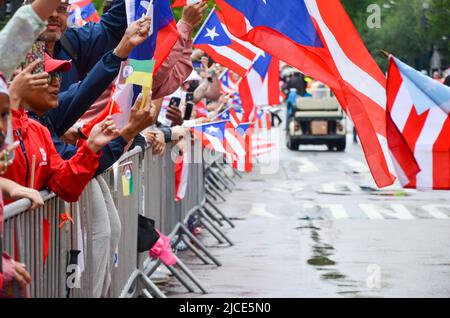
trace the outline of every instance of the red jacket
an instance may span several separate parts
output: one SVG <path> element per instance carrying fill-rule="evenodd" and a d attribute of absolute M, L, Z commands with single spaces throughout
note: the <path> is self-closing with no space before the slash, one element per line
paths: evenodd
<path fill-rule="evenodd" d="M 66 161 L 62 159 L 55 149 L 51 136 L 47 128 L 36 121 L 30 120 L 24 110 L 12 110 L 12 121 L 14 133 L 14 140 L 20 142 L 20 146 L 16 148 L 14 160 L 12 166 L 8 168 L 7 173 L 3 176 L 21 185 L 29 187 L 30 184 L 33 156 L 36 158 L 34 184 L 32 188 L 39 190 L 48 189 L 55 193 L 64 200 L 68 202 L 76 202 L 87 184 L 93 177 L 98 167 L 101 152 L 95 154 L 85 143 L 80 147 L 75 155 L 71 159 Z"/>

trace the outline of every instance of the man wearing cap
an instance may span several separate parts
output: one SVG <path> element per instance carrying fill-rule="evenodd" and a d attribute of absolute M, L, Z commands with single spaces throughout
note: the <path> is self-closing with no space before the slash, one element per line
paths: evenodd
<path fill-rule="evenodd" d="M 127 27 L 127 20 L 124 0 L 115 0 L 107 12 L 103 14 L 99 23 L 88 23 L 80 28 L 68 28 L 67 22 L 68 18 L 69 0 L 62 0 L 60 5 L 48 19 L 48 25 L 46 31 L 41 35 L 41 39 L 45 41 L 48 53 L 56 59 L 67 60 L 72 60 L 74 64 L 72 70 L 62 75 L 61 91 L 67 90 L 70 85 L 84 78 L 102 56 L 117 45 L 124 34 Z M 161 89 L 160 95 L 154 95 L 155 98 L 170 94 L 188 76 L 191 70 L 190 65 L 186 67 L 185 58 L 190 51 L 192 45 L 191 32 L 196 25 L 201 22 L 202 16 L 207 8 L 205 3 L 185 7 L 182 18 L 177 25 L 181 35 L 177 43 L 167 59 L 171 62 L 163 64 L 155 75 L 154 82 L 154 91 Z M 162 87 L 168 85 L 172 91 L 162 90 Z M 25 0 L 27 4 L 34 0 Z"/>
<path fill-rule="evenodd" d="M 0 32 L 0 70 L 5 78 L 9 79 L 15 69 L 16 65 L 22 61 L 36 39 L 46 28 L 45 21 L 60 4 L 60 0 L 36 0 L 33 4 L 24 6 L 17 11 L 7 24 Z"/>

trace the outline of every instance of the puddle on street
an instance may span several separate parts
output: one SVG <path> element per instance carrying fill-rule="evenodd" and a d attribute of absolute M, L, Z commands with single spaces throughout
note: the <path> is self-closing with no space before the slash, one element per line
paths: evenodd
<path fill-rule="evenodd" d="M 314 225 L 312 220 L 309 220 L 308 225 L 300 226 L 296 229 L 303 230 L 309 230 L 311 238 L 313 242 L 312 247 L 312 255 L 307 261 L 308 264 L 312 266 L 322 274 L 320 276 L 323 281 L 326 281 L 336 285 L 340 290 L 337 294 L 348 297 L 358 297 L 359 292 L 353 289 L 358 288 L 357 283 L 347 279 L 347 276 L 339 272 L 336 267 L 337 263 L 333 258 L 335 248 L 331 245 L 324 242 L 323 241 L 320 234 L 321 228 Z"/>

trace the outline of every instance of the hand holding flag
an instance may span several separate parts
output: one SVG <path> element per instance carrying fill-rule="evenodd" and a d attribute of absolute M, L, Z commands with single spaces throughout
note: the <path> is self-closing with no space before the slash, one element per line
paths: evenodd
<path fill-rule="evenodd" d="M 144 99 L 143 94 L 139 95 L 134 105 L 131 109 L 129 118 L 128 122 L 121 132 L 121 136 L 128 142 L 130 141 L 138 134 L 146 128 L 156 123 L 157 115 L 157 108 L 151 97 L 151 90 Z M 141 109 L 139 108 L 145 98 L 144 107 Z"/>
<path fill-rule="evenodd" d="M 189 6 L 195 4 L 197 4 L 203 1 L 203 2 L 206 0 L 175 0 L 173 4 L 172 3 L 172 8 L 180 7 L 184 7 Z"/>

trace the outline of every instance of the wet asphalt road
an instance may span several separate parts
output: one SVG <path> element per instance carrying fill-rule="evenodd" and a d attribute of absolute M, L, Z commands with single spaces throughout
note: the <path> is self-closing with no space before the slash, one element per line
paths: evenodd
<path fill-rule="evenodd" d="M 329 152 L 322 146 L 301 147 L 302 151 L 292 152 L 284 148 L 284 139 L 280 130 L 279 139 L 279 168 L 274 174 L 262 174 L 259 168 L 239 181 L 233 193 L 227 195 L 227 202 L 218 205 L 227 214 L 235 219 L 236 229 L 226 228 L 226 232 L 236 245 L 232 247 L 220 245 L 208 234 L 202 235 L 202 239 L 218 259 L 223 263 L 222 267 L 204 265 L 189 252 L 182 254 L 182 258 L 209 291 L 209 295 L 189 294 L 174 279 L 165 289 L 171 297 L 248 297 L 252 298 L 285 297 L 450 297 L 450 200 L 448 192 L 428 192 L 404 191 L 395 187 L 381 191 L 374 191 L 374 185 L 366 166 L 360 147 L 351 143 L 350 135 L 347 151 L 343 153 Z"/>

